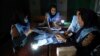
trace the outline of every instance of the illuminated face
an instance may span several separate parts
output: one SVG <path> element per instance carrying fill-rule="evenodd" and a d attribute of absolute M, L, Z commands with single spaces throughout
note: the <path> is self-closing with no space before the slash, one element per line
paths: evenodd
<path fill-rule="evenodd" d="M 84 23 L 80 14 L 79 13 L 81 12 L 77 11 L 78 22 L 81 28 L 82 27 L 84 26 Z"/>
<path fill-rule="evenodd" d="M 51 14 L 54 15 L 56 14 L 56 8 L 51 8 Z"/>

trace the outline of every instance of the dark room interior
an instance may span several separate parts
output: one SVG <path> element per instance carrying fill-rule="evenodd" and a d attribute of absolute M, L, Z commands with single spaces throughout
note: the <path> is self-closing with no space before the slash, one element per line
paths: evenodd
<path fill-rule="evenodd" d="M 97 12 L 98 19 L 98 24 L 100 24 L 100 0 L 0 0 L 0 6 L 1 4 L 0 12 L 1 16 L 0 14 L 0 26 L 1 24 L 0 29 L 0 56 L 68 56 L 63 54 L 61 55 L 57 55 L 57 51 L 59 48 L 57 47 L 66 47 L 66 45 L 70 46 L 71 45 L 67 43 L 49 44 L 45 45 L 45 44 L 38 49 L 39 50 L 32 50 L 30 47 L 30 43 L 31 43 L 33 38 L 29 38 L 28 42 L 27 44 L 22 47 L 20 47 L 19 46 L 18 51 L 14 52 L 14 44 L 12 40 L 11 29 L 12 25 L 15 25 L 17 23 L 18 19 L 17 20 L 18 16 L 17 18 L 18 15 L 22 16 L 20 15 L 24 16 L 27 15 L 29 19 L 30 24 L 30 28 L 39 28 L 39 30 L 42 30 L 38 27 L 38 23 L 39 24 L 45 20 L 45 15 L 49 10 L 50 5 L 56 5 L 57 9 L 57 11 L 59 11 L 63 19 L 61 22 L 63 22 L 64 19 L 65 25 L 61 25 L 63 30 L 63 32 L 67 31 L 67 30 L 71 23 L 71 21 L 73 17 L 73 15 L 76 15 L 76 10 L 79 8 L 84 8 L 89 9 L 95 12 L 96 14 Z M 100 50 L 100 44 L 99 42 L 99 47 L 98 51 L 99 49 L 98 55 L 91 55 L 94 56 L 99 56 Z M 31 35 L 27 36 L 30 37 L 33 33 L 35 36 L 35 34 L 33 31 Z M 43 30 L 48 31 L 50 31 L 44 28 Z M 45 42 L 41 42 L 41 44 L 42 45 L 42 43 L 46 43 Z M 20 14 L 17 15 L 17 13 L 18 13 Z M 96 21 L 96 20 L 97 19 L 93 20 Z M 41 31 L 38 32 L 41 33 Z M 97 25 L 97 22 L 95 22 L 96 23 Z M 98 37 L 100 37 L 99 35 Z M 34 40 L 33 42 L 35 42 Z M 75 56 L 74 54 L 73 56 Z M 23 14 L 25 15 L 22 15 Z"/>

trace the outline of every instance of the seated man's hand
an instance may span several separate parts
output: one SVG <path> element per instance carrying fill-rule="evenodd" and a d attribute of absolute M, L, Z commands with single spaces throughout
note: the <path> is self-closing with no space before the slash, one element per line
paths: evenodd
<path fill-rule="evenodd" d="M 57 22 L 53 22 L 53 26 L 57 28 L 61 28 Z"/>
<path fill-rule="evenodd" d="M 57 34 L 55 35 L 57 40 L 61 42 L 66 42 L 65 36 L 60 34 Z"/>
<path fill-rule="evenodd" d="M 33 29 L 30 29 L 24 33 L 26 36 L 27 36 L 34 31 L 31 30 Z"/>
<path fill-rule="evenodd" d="M 64 33 L 65 36 L 68 36 L 69 33 L 66 31 Z"/>
<path fill-rule="evenodd" d="M 74 33 L 65 31 L 64 33 L 64 37 L 65 35 L 67 39 L 68 38 L 72 36 L 73 34 Z"/>

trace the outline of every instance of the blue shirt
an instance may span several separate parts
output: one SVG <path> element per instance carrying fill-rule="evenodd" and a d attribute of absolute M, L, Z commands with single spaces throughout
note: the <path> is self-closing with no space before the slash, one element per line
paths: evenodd
<path fill-rule="evenodd" d="M 30 27 L 30 23 L 29 23 L 28 19 L 25 19 L 25 23 L 28 24 L 26 26 L 22 25 L 19 23 L 15 24 L 16 27 L 20 35 L 20 38 L 18 40 L 14 40 L 14 42 L 15 44 L 13 45 L 18 46 L 16 45 L 24 46 L 27 40 L 25 33 L 26 32 L 28 31 Z"/>
<path fill-rule="evenodd" d="M 26 26 L 20 24 L 20 23 L 15 24 L 16 27 L 19 33 L 21 34 L 28 30 L 30 28 L 30 24 L 28 20 L 29 19 L 25 19 L 25 23 L 28 25 L 24 25 Z"/>
<path fill-rule="evenodd" d="M 77 16 L 74 15 L 71 23 L 67 31 L 75 32 L 76 33 L 80 28 L 78 21 Z"/>
<path fill-rule="evenodd" d="M 59 22 L 61 18 L 60 17 L 60 13 L 58 13 L 52 18 L 51 18 L 49 13 L 46 14 L 47 18 L 47 21 L 50 22 Z"/>

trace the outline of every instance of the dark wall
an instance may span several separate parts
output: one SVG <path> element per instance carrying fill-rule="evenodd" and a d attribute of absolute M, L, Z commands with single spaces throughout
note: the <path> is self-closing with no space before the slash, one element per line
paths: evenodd
<path fill-rule="evenodd" d="M 29 7 L 28 0 L 2 0 L 0 3 L 1 4 L 0 13 L 1 14 L 0 17 L 0 25 L 2 25 L 1 28 L 3 29 L 0 29 L 1 31 L 0 32 L 3 31 L 5 31 L 9 29 L 8 27 L 10 27 L 13 22 L 12 20 L 13 20 L 12 16 L 13 16 L 14 13 L 15 15 L 15 11 L 21 11 L 26 14 L 29 14 L 30 10 L 29 12 Z M 6 30 L 3 30 L 4 29 Z"/>
<path fill-rule="evenodd" d="M 50 6 L 50 5 L 54 4 L 52 5 L 57 5 L 57 0 L 40 0 L 41 13 L 42 15 L 46 15 L 45 14 L 48 10 Z"/>
<path fill-rule="evenodd" d="M 26 14 L 30 14 L 29 7 L 29 0 L 16 0 L 15 5 L 15 10 L 20 10 Z"/>
<path fill-rule="evenodd" d="M 14 3 L 11 3 L 15 1 L 13 0 L 1 0 L 0 3 L 0 15 L 1 13 L 0 18 L 0 46 L 1 44 L 0 49 L 1 55 L 6 56 L 7 53 L 11 53 L 12 45 L 10 33 L 10 27 L 12 23 L 12 19 L 11 19 L 13 12 L 14 7 Z M 13 4 L 13 5 L 12 6 L 12 4 Z"/>
<path fill-rule="evenodd" d="M 11 26 L 14 22 L 15 20 L 16 19 L 12 18 L 15 13 L 16 10 L 19 10 L 25 12 L 27 14 L 29 12 L 28 8 L 29 10 L 28 6 L 29 8 L 28 4 L 28 0 L 0 0 L 0 52 L 2 52 L 2 55 L 5 56 L 11 56 L 9 55 L 8 55 L 12 48 L 12 44 L 10 32 Z"/>

